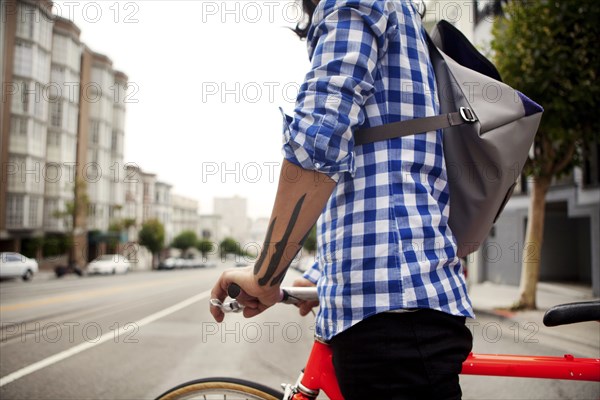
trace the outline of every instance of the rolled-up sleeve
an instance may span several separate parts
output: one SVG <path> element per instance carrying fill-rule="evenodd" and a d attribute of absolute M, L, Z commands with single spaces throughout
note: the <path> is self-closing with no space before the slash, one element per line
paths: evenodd
<path fill-rule="evenodd" d="M 303 278 L 304 278 L 308 280 L 314 284 L 318 284 L 317 283 L 321 276 L 322 275 L 320 267 L 318 262 L 317 260 L 314 264 L 303 273 Z"/>
<path fill-rule="evenodd" d="M 385 15 L 375 7 L 377 1 L 338 1 L 322 0 L 313 16 L 313 22 L 307 38 L 312 67 L 301 86 L 297 97 L 293 117 L 283 113 L 284 122 L 283 155 L 289 161 L 305 169 L 319 171 L 338 181 L 342 173 L 355 173 L 353 132 L 356 128 L 363 124 L 365 118 L 363 108 L 366 101 L 374 92 L 374 76 L 377 66 L 377 61 L 386 42 L 385 37 L 387 23 Z"/>

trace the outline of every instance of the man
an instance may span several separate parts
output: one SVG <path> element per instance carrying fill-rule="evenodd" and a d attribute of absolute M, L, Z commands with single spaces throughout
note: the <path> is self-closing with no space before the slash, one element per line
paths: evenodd
<path fill-rule="evenodd" d="M 415 5 L 408 1 L 322 1 L 315 8 L 313 2 L 305 1 L 305 11 L 314 10 L 307 29 L 297 29 L 297 33 L 306 35 L 312 67 L 300 89 L 293 116 L 284 116 L 284 160 L 277 194 L 263 250 L 254 268 L 226 271 L 213 289 L 213 297 L 224 301 L 228 285 L 235 283 L 244 289 L 239 301 L 246 306 L 244 315 L 251 318 L 278 301 L 280 284 L 292 259 L 317 217 L 318 249 L 317 263 L 304 276 L 318 287 L 320 306 L 315 333 L 331 343 L 334 364 L 342 392 L 346 399 L 457 399 L 462 397 L 457 375 L 472 346 L 472 337 L 465 325 L 465 317 L 473 315 L 454 238 L 448 225 L 449 192 L 440 131 L 355 146 L 353 135 L 358 128 L 439 114 L 436 84 L 419 15 Z M 214 307 L 210 310 L 217 321 L 222 321 L 223 313 Z"/>

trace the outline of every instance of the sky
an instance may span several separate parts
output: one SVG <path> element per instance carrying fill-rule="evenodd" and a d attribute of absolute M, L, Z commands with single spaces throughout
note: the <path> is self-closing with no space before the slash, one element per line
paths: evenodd
<path fill-rule="evenodd" d="M 248 0 L 206 1 L 141 0 L 133 1 L 64 1 L 55 1 L 54 12 L 75 22 L 81 30 L 80 40 L 94 51 L 112 58 L 114 68 L 127 74 L 130 81 L 125 131 L 125 163 L 136 163 L 143 171 L 157 174 L 158 179 L 174 186 L 171 192 L 198 199 L 201 214 L 212 213 L 214 197 L 242 196 L 248 199 L 248 213 L 251 218 L 270 217 L 282 159 L 282 119 L 279 107 L 288 113 L 292 112 L 298 89 L 310 67 L 305 43 L 286 27 L 293 27 L 300 16 L 300 4 L 293 1 L 252 1 Z"/>

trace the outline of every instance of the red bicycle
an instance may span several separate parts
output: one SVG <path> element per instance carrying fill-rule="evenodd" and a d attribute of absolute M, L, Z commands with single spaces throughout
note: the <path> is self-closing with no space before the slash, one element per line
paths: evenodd
<path fill-rule="evenodd" d="M 306 365 L 295 383 L 282 385 L 284 392 L 272 389 L 257 383 L 235 378 L 207 378 L 187 382 L 171 389 L 159 396 L 157 400 L 190 400 L 194 399 L 213 400 L 219 399 L 228 400 L 236 399 L 255 400 L 315 400 L 322 390 L 332 400 L 344 400 L 338 385 L 332 361 L 332 353 L 327 343 L 316 337 Z M 507 355 L 493 354 L 477 354 L 471 353 L 464 362 L 461 374 L 514 377 L 539 378 L 600 382 L 600 359 L 592 358 L 577 358 L 567 353 L 563 357 L 549 356 Z M 543 322 L 547 327 L 587 321 L 600 321 L 600 301 L 594 301 L 557 305 L 546 312 Z M 292 304 L 306 300 L 317 300 L 316 288 L 293 288 L 282 288 L 282 303 Z M 210 303 L 226 312 L 240 312 L 242 308 L 235 299 L 224 303 L 214 299 Z M 236 297 L 236 293 L 229 292 L 231 297 Z"/>

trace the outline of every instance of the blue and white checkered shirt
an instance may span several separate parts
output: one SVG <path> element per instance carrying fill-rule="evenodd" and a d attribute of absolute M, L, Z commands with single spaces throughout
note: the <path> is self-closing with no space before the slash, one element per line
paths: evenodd
<path fill-rule="evenodd" d="M 317 284 L 321 305 L 317 318 L 316 334 L 328 339 L 373 314 L 401 308 L 430 308 L 456 315 L 473 317 L 473 313 L 454 237 L 448 225 L 449 209 L 449 187 L 442 146 L 442 132 L 438 131 L 355 146 L 352 135 L 361 125 L 366 127 L 439 114 L 435 76 L 429 59 L 423 27 L 415 5 L 411 1 L 321 0 L 314 14 L 307 41 L 312 67 L 300 89 L 293 117 L 284 115 L 284 157 L 305 169 L 320 171 L 338 182 L 318 222 L 318 261 L 304 276 Z"/>

